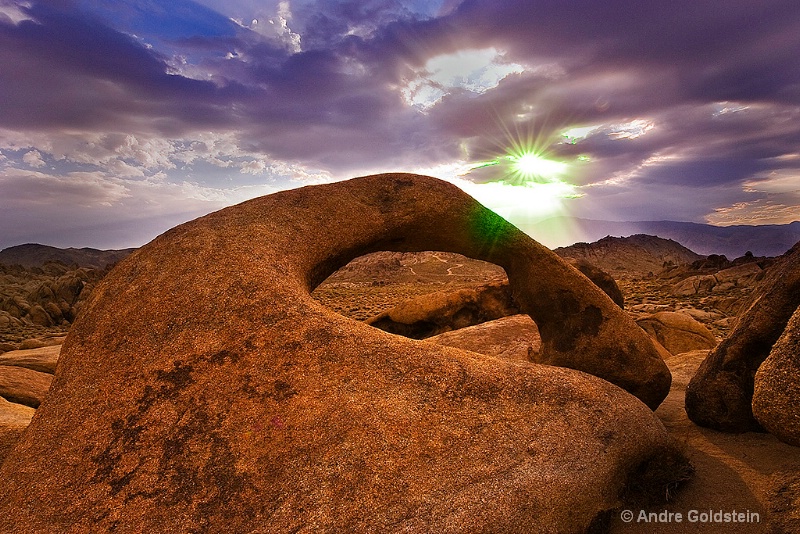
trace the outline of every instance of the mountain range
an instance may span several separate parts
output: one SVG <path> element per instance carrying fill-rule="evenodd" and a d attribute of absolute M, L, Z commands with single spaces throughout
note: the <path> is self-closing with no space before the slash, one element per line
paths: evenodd
<path fill-rule="evenodd" d="M 0 264 L 11 265 L 19 265 L 26 268 L 42 267 L 47 262 L 59 262 L 67 266 L 85 267 L 102 269 L 123 259 L 137 249 L 133 248 L 118 250 L 101 250 L 90 248 L 60 248 L 38 244 L 24 244 L 6 248 L 0 251 Z"/>
<path fill-rule="evenodd" d="M 749 251 L 756 256 L 778 256 L 784 253 L 800 240 L 800 221 L 779 225 L 751 225 L 719 226 L 690 222 L 658 221 L 620 222 L 564 217 L 558 217 L 527 225 L 521 229 L 547 246 L 553 247 L 565 244 L 581 242 L 594 242 L 606 236 L 626 237 L 637 234 L 645 234 L 673 240 L 701 255 L 720 254 L 732 259 L 742 256 Z"/>
<path fill-rule="evenodd" d="M 521 227 L 524 231 L 545 245 L 558 251 L 566 247 L 554 248 L 571 242 L 570 248 L 578 255 L 596 256 L 607 249 L 607 241 L 603 246 L 591 248 L 583 247 L 582 252 L 576 252 L 582 244 L 594 243 L 611 236 L 628 237 L 643 234 L 674 241 L 683 251 L 671 245 L 654 256 L 663 261 L 671 261 L 670 254 L 677 253 L 676 260 L 687 258 L 686 252 L 707 256 L 713 254 L 724 255 L 731 259 L 743 256 L 748 251 L 754 255 L 772 257 L 782 255 L 800 240 L 800 221 L 782 225 L 739 225 L 723 227 L 691 222 L 661 221 L 622 222 L 563 217 L 556 217 Z M 55 261 L 70 266 L 101 268 L 119 261 L 133 252 L 135 248 L 116 250 L 101 250 L 90 248 L 59 248 L 37 244 L 25 244 L 9 247 L 0 251 L 0 263 L 8 265 L 20 265 L 27 268 L 40 267 L 45 263 Z M 647 239 L 641 237 L 628 241 L 629 245 L 646 246 Z"/>

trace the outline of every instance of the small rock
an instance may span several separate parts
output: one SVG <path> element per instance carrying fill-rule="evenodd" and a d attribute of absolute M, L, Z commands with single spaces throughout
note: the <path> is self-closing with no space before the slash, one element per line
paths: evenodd
<path fill-rule="evenodd" d="M 702 324 L 686 314 L 677 312 L 659 312 L 650 316 L 639 318 L 636 322 L 641 327 L 673 355 L 691 351 L 713 348 L 717 343 L 713 334 Z"/>

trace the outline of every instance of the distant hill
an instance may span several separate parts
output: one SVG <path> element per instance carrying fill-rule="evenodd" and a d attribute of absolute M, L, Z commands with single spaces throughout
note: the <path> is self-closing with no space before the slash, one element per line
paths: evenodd
<path fill-rule="evenodd" d="M 64 249 L 38 244 L 25 244 L 6 248 L 0 251 L 0 263 L 7 265 L 20 265 L 26 268 L 40 267 L 49 262 L 60 262 L 68 266 L 73 266 L 95 268 L 103 268 L 110 264 L 118 262 L 132 253 L 136 248 L 117 250 L 101 250 L 90 248 L 68 248 Z"/>
<path fill-rule="evenodd" d="M 546 244 L 556 236 L 561 243 L 592 242 L 607 236 L 629 236 L 637 234 L 655 235 L 667 239 L 671 239 L 702 255 L 721 254 L 731 259 L 742 256 L 749 250 L 756 256 L 780 256 L 800 240 L 800 221 L 782 225 L 762 225 L 758 226 L 740 225 L 723 227 L 697 223 L 668 221 L 619 222 L 563 217 L 558 217 L 527 226 L 523 229 L 535 238 Z"/>
<path fill-rule="evenodd" d="M 704 257 L 672 240 L 648 235 L 639 234 L 627 237 L 605 237 L 593 243 L 577 243 L 567 247 L 555 248 L 554 252 L 560 256 L 567 258 L 584 259 L 615 277 L 622 277 L 628 275 L 645 276 L 649 273 L 659 273 L 667 262 L 674 265 L 688 264 Z"/>

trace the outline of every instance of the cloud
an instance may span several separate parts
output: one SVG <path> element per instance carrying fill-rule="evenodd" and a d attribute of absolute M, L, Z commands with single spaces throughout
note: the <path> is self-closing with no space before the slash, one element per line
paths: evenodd
<path fill-rule="evenodd" d="M 522 147 L 564 166 L 562 180 L 582 197 L 564 200 L 562 208 L 614 219 L 657 218 L 728 221 L 788 217 L 796 202 L 793 191 L 777 190 L 796 176 L 800 117 L 800 9 L 794 0 L 744 1 L 681 0 L 646 5 L 634 0 L 543 2 L 533 4 L 516 0 L 413 1 L 385 0 L 175 0 L 169 9 L 144 0 L 0 0 L 0 169 L 15 206 L 31 205 L 23 185 L 44 187 L 41 198 L 56 202 L 58 190 L 76 201 L 81 193 L 138 221 L 137 209 L 164 223 L 262 191 L 386 170 L 431 170 L 476 183 L 506 179 L 502 166 L 469 171 L 479 163 L 504 157 Z M 99 221 L 113 212 L 89 210 Z"/>
<path fill-rule="evenodd" d="M 41 154 L 38 150 L 32 150 L 25 153 L 22 159 L 29 166 L 34 168 L 38 168 L 46 166 L 46 164 L 43 160 Z"/>

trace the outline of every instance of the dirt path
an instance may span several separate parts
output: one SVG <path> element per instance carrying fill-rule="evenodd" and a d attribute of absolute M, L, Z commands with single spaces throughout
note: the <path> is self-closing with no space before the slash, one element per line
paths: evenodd
<path fill-rule="evenodd" d="M 758 433 L 726 434 L 696 426 L 687 418 L 684 408 L 685 387 L 708 351 L 696 351 L 676 356 L 667 361 L 673 375 L 672 391 L 656 412 L 669 432 L 686 447 L 686 452 L 696 469 L 694 477 L 678 494 L 675 500 L 668 505 L 647 510 L 653 512 L 681 513 L 680 523 L 674 515 L 668 523 L 639 521 L 641 510 L 633 510 L 633 520 L 628 524 L 616 517 L 611 530 L 614 534 L 643 533 L 742 533 L 793 532 L 785 529 L 771 529 L 768 525 L 769 501 L 776 475 L 796 473 L 800 470 L 800 449 L 781 443 L 771 435 Z M 715 522 L 713 515 L 704 523 L 700 513 L 716 512 L 745 514 L 737 517 L 745 522 L 724 522 L 725 517 L 717 517 L 723 522 Z M 753 514 L 758 514 L 758 522 Z"/>

